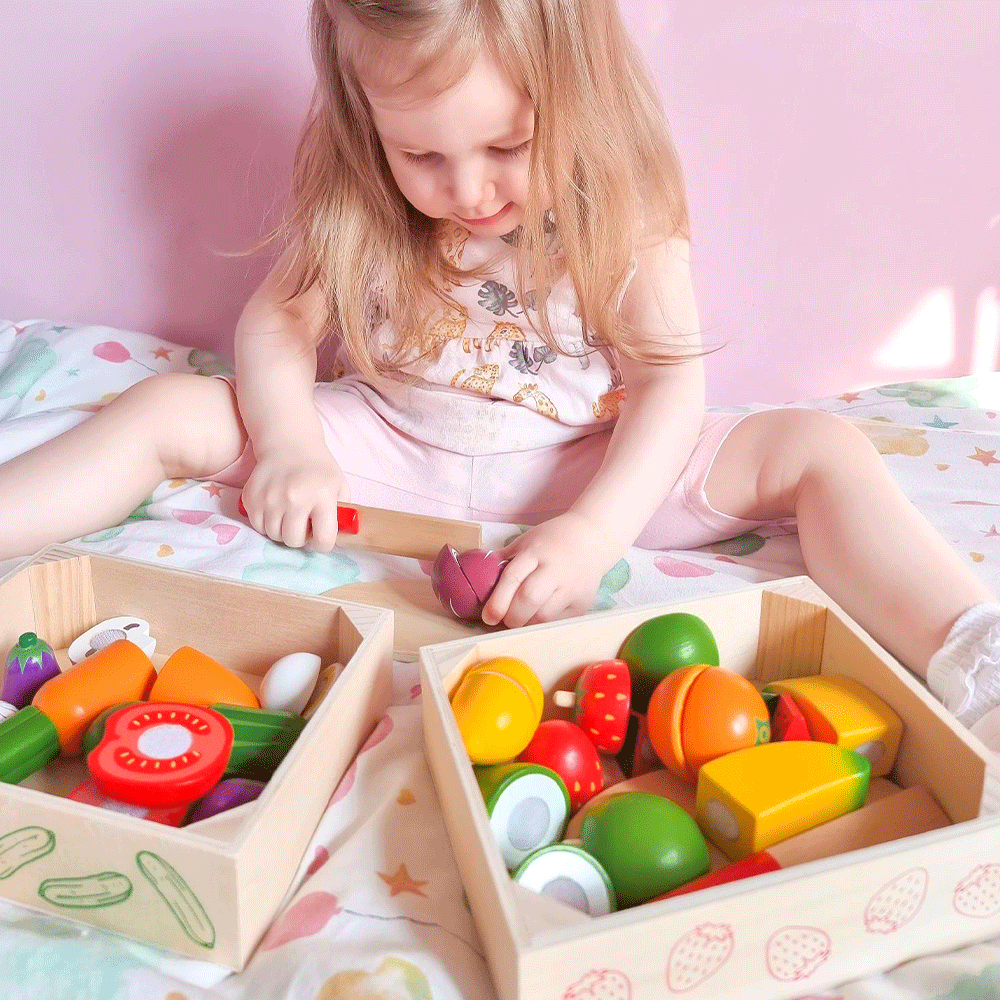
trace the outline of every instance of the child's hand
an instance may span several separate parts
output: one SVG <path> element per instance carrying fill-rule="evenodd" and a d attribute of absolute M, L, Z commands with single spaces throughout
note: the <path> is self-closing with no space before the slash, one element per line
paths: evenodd
<path fill-rule="evenodd" d="M 334 547 L 338 536 L 337 502 L 349 500 L 349 492 L 343 474 L 323 443 L 317 445 L 305 444 L 293 449 L 286 447 L 257 456 L 258 462 L 244 487 L 242 497 L 249 521 L 255 529 L 273 540 L 294 548 L 306 548 L 321 552 L 330 552 Z"/>
<path fill-rule="evenodd" d="M 509 560 L 483 610 L 482 620 L 491 626 L 502 620 L 511 628 L 585 614 L 591 607 L 604 574 L 618 557 L 604 549 L 598 528 L 582 515 L 569 511 L 531 529 L 497 553 Z"/>

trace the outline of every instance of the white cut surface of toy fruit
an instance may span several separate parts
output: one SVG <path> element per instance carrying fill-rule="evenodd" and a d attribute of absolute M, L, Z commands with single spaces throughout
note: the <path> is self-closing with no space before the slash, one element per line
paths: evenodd
<path fill-rule="evenodd" d="M 620 971 L 605 969 L 590 971 L 569 987 L 563 995 L 563 1000 L 631 1000 L 632 992 L 630 980 Z"/>
<path fill-rule="evenodd" d="M 271 711 L 283 711 L 298 715 L 302 713 L 315 687 L 322 665 L 321 657 L 316 654 L 305 652 L 295 652 L 286 655 L 274 662 L 262 679 L 259 694 L 262 708 Z"/>
<path fill-rule="evenodd" d="M 718 971 L 730 957 L 734 949 L 735 941 L 731 926 L 727 924 L 715 924 L 706 922 L 687 932 L 672 947 L 668 958 L 667 973 L 667 983 L 672 992 L 684 992 L 700 984 Z"/>
<path fill-rule="evenodd" d="M 962 915 L 978 918 L 986 918 L 1000 912 L 1000 864 L 991 863 L 978 866 L 958 884 L 954 892 L 953 903 L 955 910 Z"/>
<path fill-rule="evenodd" d="M 766 947 L 766 959 L 768 970 L 775 979 L 787 982 L 803 980 L 809 977 L 829 958 L 831 951 L 831 941 L 829 935 L 816 927 L 790 926 L 779 929 L 769 940 Z"/>
<path fill-rule="evenodd" d="M 869 933 L 892 934 L 911 921 L 920 909 L 926 897 L 928 882 L 928 871 L 921 867 L 906 871 L 887 883 L 872 896 L 864 912 L 864 926 Z"/>

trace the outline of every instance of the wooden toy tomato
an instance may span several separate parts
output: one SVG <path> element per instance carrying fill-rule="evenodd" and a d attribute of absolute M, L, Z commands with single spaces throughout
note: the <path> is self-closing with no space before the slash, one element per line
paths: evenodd
<path fill-rule="evenodd" d="M 658 683 L 650 700 L 646 717 L 651 744 L 665 766 L 684 779 L 694 782 L 702 765 L 727 753 L 768 742 L 770 735 L 769 715 L 763 698 L 753 685 L 739 674 L 716 666 L 697 664 L 675 671 Z"/>
<path fill-rule="evenodd" d="M 627 664 L 622 660 L 612 659 L 589 664 L 581 673 L 574 692 L 556 691 L 553 697 L 554 702 L 562 707 L 573 707 L 573 720 L 587 735 L 599 751 L 616 754 L 622 749 L 628 726 L 631 698 L 631 679 Z"/>
<path fill-rule="evenodd" d="M 233 728 L 224 716 L 210 709 L 178 703 L 145 703 L 127 707 L 109 717 L 102 740 L 87 758 L 89 769 L 99 790 L 109 798 L 136 805 L 162 807 L 192 802 L 208 792 L 222 777 L 228 761 L 233 738 Z"/>
<path fill-rule="evenodd" d="M 571 809 L 575 811 L 603 788 L 603 774 L 596 748 L 580 727 L 566 720 L 547 720 L 538 726 L 531 740 L 519 757 L 520 761 L 539 765 L 550 769 L 560 776 L 565 784 L 570 798 Z"/>

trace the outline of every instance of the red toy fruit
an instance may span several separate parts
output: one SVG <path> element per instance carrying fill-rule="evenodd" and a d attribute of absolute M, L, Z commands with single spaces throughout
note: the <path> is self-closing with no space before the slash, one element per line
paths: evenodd
<path fill-rule="evenodd" d="M 565 784 L 570 798 L 571 809 L 575 811 L 603 788 L 603 774 L 596 748 L 579 726 L 566 720 L 547 720 L 538 726 L 529 744 L 519 756 L 520 761 L 547 767 L 558 774 Z"/>
<path fill-rule="evenodd" d="M 109 717 L 102 740 L 88 756 L 88 766 L 99 790 L 109 798 L 136 805 L 162 807 L 192 802 L 208 792 L 222 777 L 228 761 L 233 739 L 233 728 L 224 716 L 210 709 L 183 704 L 162 702 L 137 704 L 120 710 Z"/>
<path fill-rule="evenodd" d="M 771 742 L 788 741 L 804 741 L 812 739 L 806 718 L 789 694 L 781 693 L 771 711 Z"/>
<path fill-rule="evenodd" d="M 631 694 L 631 680 L 627 665 L 623 660 L 611 659 L 590 664 L 582 671 L 573 694 L 562 691 L 556 693 L 553 699 L 557 705 L 574 708 L 573 719 L 601 752 L 616 754 L 622 749 L 629 721 Z"/>
<path fill-rule="evenodd" d="M 434 592 L 444 607 L 460 620 L 481 621 L 482 610 L 506 563 L 493 552 L 475 549 L 459 553 L 450 545 L 444 545 L 440 551 L 432 567 L 431 580 Z"/>

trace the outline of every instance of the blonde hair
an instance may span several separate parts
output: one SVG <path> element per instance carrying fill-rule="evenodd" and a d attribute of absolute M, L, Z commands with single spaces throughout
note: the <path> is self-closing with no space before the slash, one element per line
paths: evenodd
<path fill-rule="evenodd" d="M 681 169 L 652 80 L 625 29 L 614 0 L 313 0 L 310 18 L 316 89 L 294 162 L 291 214 L 261 245 L 283 236 L 291 247 L 289 273 L 298 276 L 291 299 L 318 283 L 328 307 L 331 328 L 342 338 L 355 369 L 371 378 L 398 370 L 413 351 L 433 350 L 422 334 L 430 302 L 452 304 L 445 289 L 487 275 L 490 263 L 464 272 L 445 256 L 438 223 L 413 208 L 399 191 L 382 150 L 357 71 L 389 88 L 417 83 L 435 95 L 460 82 L 485 48 L 533 102 L 536 122 L 530 157 L 530 185 L 520 233 L 513 243 L 519 294 L 534 289 L 538 333 L 555 351 L 561 348 L 552 333 L 544 303 L 554 282 L 568 273 L 588 344 L 604 342 L 633 357 L 666 363 L 684 357 L 643 341 L 642 331 L 628 329 L 617 309 L 638 250 L 676 236 L 688 238 L 689 219 Z M 396 353 L 379 357 L 373 334 L 390 314 L 399 344 Z M 558 233 L 558 251 L 552 254 L 544 220 L 551 209 Z"/>

